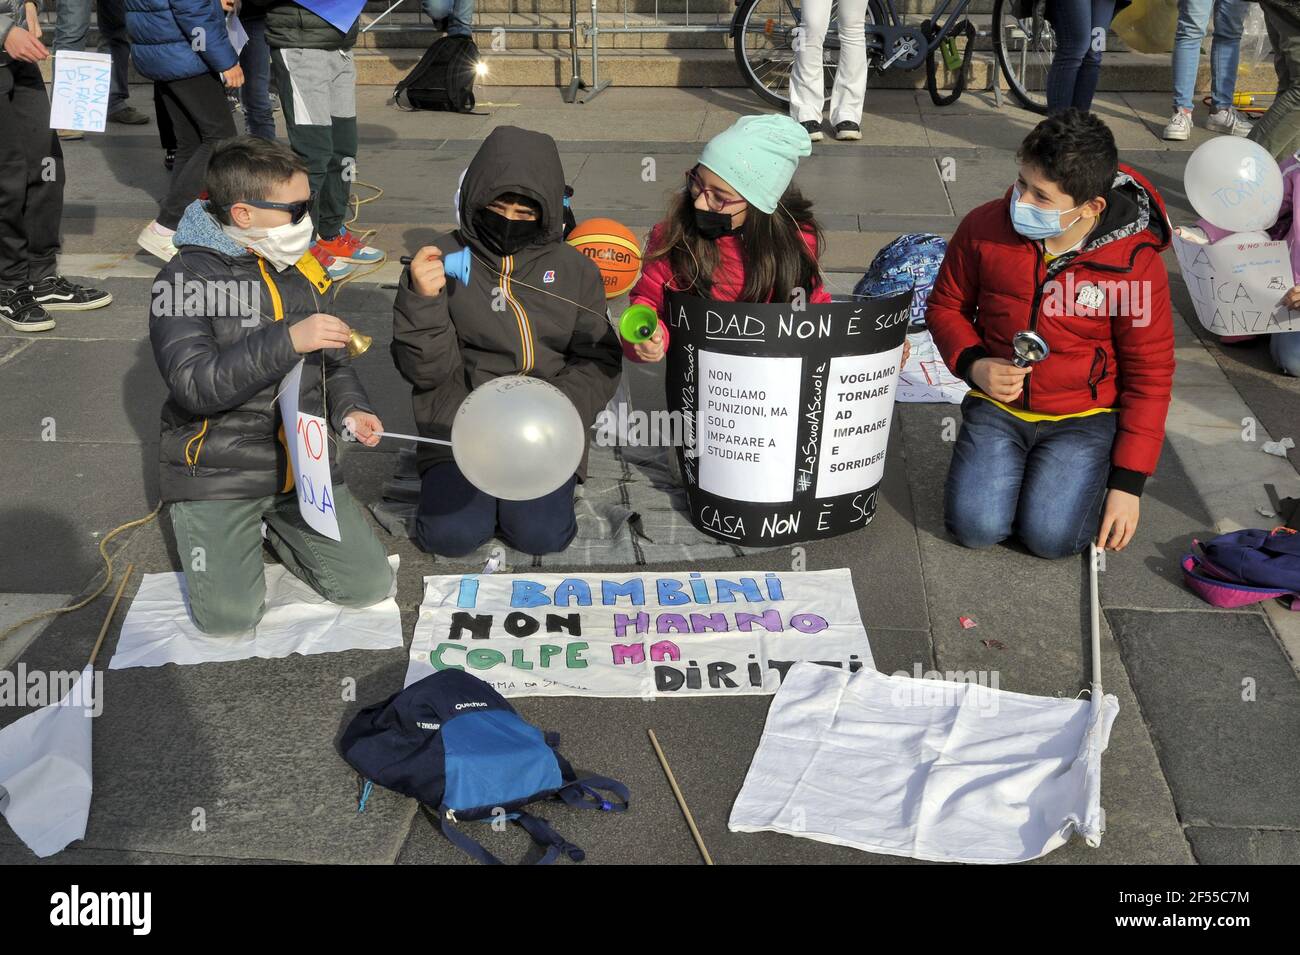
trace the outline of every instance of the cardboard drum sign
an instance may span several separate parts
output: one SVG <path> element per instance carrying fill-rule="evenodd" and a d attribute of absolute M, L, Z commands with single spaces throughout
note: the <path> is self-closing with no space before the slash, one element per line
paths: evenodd
<path fill-rule="evenodd" d="M 667 372 L 669 410 L 681 418 L 683 442 L 678 451 L 693 524 L 716 538 L 750 546 L 772 546 L 835 536 L 865 525 L 874 516 L 912 298 L 911 291 L 885 298 L 808 305 L 715 302 L 671 292 L 666 317 L 672 336 Z"/>

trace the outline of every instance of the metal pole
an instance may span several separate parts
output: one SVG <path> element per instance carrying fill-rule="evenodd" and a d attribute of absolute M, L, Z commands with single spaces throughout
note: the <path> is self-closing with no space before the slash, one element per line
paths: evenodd
<path fill-rule="evenodd" d="M 1097 549 L 1095 542 L 1090 542 L 1089 559 L 1090 620 L 1091 628 L 1091 672 L 1092 698 L 1094 702 L 1098 701 L 1102 692 L 1100 638 L 1100 617 L 1098 575 L 1098 565 L 1103 553 Z"/>
<path fill-rule="evenodd" d="M 574 104 L 577 100 L 577 94 L 585 85 L 582 80 L 579 53 L 579 31 L 577 15 L 577 0 L 570 0 L 570 31 L 571 53 L 571 79 L 562 96 L 564 102 Z"/>
<path fill-rule="evenodd" d="M 589 94 L 583 102 L 588 102 L 605 89 L 611 85 L 609 81 L 601 81 L 599 75 L 598 56 L 599 32 L 597 0 L 590 0 L 591 27 L 588 32 L 591 39 L 592 80 L 589 88 Z"/>
<path fill-rule="evenodd" d="M 390 6 L 374 20 L 364 28 L 361 32 L 367 32 L 377 24 L 385 17 L 399 6 L 405 0 L 395 0 L 395 2 Z"/>

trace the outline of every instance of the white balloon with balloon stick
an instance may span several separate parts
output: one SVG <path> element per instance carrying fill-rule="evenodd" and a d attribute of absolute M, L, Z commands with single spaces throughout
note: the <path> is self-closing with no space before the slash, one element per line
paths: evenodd
<path fill-rule="evenodd" d="M 1184 170 L 1184 184 L 1188 199 L 1198 215 L 1216 227 L 1235 233 L 1263 231 L 1274 225 L 1279 213 L 1283 196 L 1283 180 L 1277 163 L 1269 153 L 1257 143 L 1236 136 L 1218 136 L 1200 145 L 1190 157 Z"/>
<path fill-rule="evenodd" d="M 454 458 L 465 479 L 488 495 L 504 500 L 525 501 L 540 498 L 558 489 L 576 473 L 586 447 L 586 430 L 575 406 L 561 390 L 538 378 L 518 375 L 498 377 L 478 387 L 463 400 L 452 422 L 451 443 Z"/>

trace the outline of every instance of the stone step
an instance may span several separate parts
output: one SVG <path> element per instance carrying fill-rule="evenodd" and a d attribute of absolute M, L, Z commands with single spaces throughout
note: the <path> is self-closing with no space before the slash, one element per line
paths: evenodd
<path fill-rule="evenodd" d="M 652 14 L 657 10 L 662 13 L 683 13 L 689 10 L 693 16 L 699 14 L 710 18 L 720 14 L 729 21 L 737 5 L 731 0 L 633 0 L 596 0 L 599 13 L 620 13 L 624 12 Z M 570 0 L 476 0 L 475 8 L 478 14 L 493 14 L 510 12 L 529 13 L 569 13 Z M 930 0 L 895 0 L 894 8 L 897 13 L 922 18 L 930 15 L 939 5 Z M 971 0 L 964 14 L 991 14 L 994 0 Z M 363 12 L 372 15 L 379 14 L 391 5 L 392 0 L 368 0 Z M 419 10 L 420 0 L 405 0 L 397 8 L 398 12 Z M 577 7 L 581 18 L 588 18 L 591 5 L 590 0 L 578 0 Z"/>

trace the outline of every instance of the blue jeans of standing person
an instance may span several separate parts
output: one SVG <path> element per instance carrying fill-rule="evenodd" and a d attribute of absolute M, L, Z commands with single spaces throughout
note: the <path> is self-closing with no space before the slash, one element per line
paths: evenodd
<path fill-rule="evenodd" d="M 271 58 L 267 37 L 266 21 L 263 16 L 241 21 L 249 39 L 240 54 L 240 65 L 246 78 L 240 92 L 245 118 L 246 131 L 250 135 L 272 141 L 276 140 L 276 130 L 270 95 Z"/>
<path fill-rule="evenodd" d="M 108 113 L 112 114 L 125 106 L 129 93 L 128 79 L 130 44 L 125 22 L 125 0 L 96 0 L 100 41 L 98 52 L 112 54 Z M 64 50 L 78 52 L 83 51 L 89 27 L 91 11 L 91 0 L 57 0 L 57 19 L 52 46 L 53 51 Z"/>
<path fill-rule="evenodd" d="M 1247 0 L 1179 0 L 1177 24 L 1172 59 L 1174 109 L 1192 110 L 1202 41 L 1213 13 L 1214 28 L 1210 54 L 1212 111 L 1216 112 L 1232 106 L 1238 69 L 1240 45 L 1244 21 L 1248 11 Z"/>
<path fill-rule="evenodd" d="M 1048 114 L 1057 114 L 1072 107 L 1086 111 L 1090 109 L 1098 82 L 1106 31 L 1113 17 L 1116 0 L 1057 0 L 1048 6 L 1049 18 L 1056 37 L 1056 51 L 1046 79 Z"/>
<path fill-rule="evenodd" d="M 963 425 L 955 446 L 945 489 L 945 524 L 950 534 L 963 546 L 977 549 L 992 546 L 1014 535 L 1034 554 L 1051 560 L 1080 553 L 1097 534 L 1111 464 L 1110 457 L 1116 429 L 1115 414 L 1107 412 L 1057 421 L 1025 422 L 982 397 L 968 396 L 962 403 Z"/>
<path fill-rule="evenodd" d="M 1293 376 L 1300 377 L 1300 332 L 1273 333 L 1270 337 L 1270 352 L 1273 359 L 1282 371 Z"/>
<path fill-rule="evenodd" d="M 453 460 L 434 465 L 424 473 L 416 523 L 416 543 L 424 551 L 448 557 L 462 557 L 471 553 L 495 535 L 514 549 L 529 554 L 538 555 L 562 551 L 573 541 L 577 531 L 574 498 L 576 475 L 554 492 L 531 501 L 509 501 L 492 497 L 469 483 Z"/>
<path fill-rule="evenodd" d="M 450 36 L 472 37 L 472 23 L 474 11 L 474 0 L 422 0 L 422 5 L 425 12 L 432 20 L 446 20 L 446 33 Z"/>

